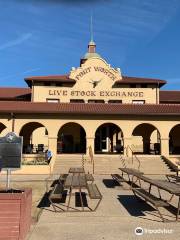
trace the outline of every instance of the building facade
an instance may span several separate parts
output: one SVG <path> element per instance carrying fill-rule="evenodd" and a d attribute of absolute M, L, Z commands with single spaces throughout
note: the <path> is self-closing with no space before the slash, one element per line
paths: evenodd
<path fill-rule="evenodd" d="M 68 75 L 44 76 L 37 76 L 24 78 L 28 86 L 27 88 L 0 88 L 0 132 L 2 137 L 8 132 L 13 131 L 18 135 L 23 136 L 23 152 L 24 156 L 30 155 L 33 158 L 40 153 L 50 149 L 53 155 L 51 166 L 53 166 L 59 154 L 88 154 L 88 147 L 91 147 L 93 154 L 112 154 L 110 155 L 120 154 L 129 156 L 133 153 L 144 155 L 163 155 L 167 157 L 171 155 L 180 156 L 180 91 L 164 91 L 160 88 L 167 83 L 164 80 L 124 76 L 119 68 L 114 68 L 101 57 L 96 51 L 96 47 L 95 43 L 91 41 L 88 46 L 88 51 L 80 61 L 80 66 L 76 68 L 72 67 Z"/>

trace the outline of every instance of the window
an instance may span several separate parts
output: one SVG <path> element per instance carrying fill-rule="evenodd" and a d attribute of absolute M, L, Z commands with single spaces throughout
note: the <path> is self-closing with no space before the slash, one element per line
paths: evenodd
<path fill-rule="evenodd" d="M 50 86 L 50 82 L 44 82 L 44 86 Z"/>
<path fill-rule="evenodd" d="M 61 101 L 58 99 L 46 99 L 46 102 L 57 103 Z"/>
<path fill-rule="evenodd" d="M 108 103 L 122 103 L 122 100 L 109 100 Z"/>
<path fill-rule="evenodd" d="M 141 84 L 142 89 L 143 88 L 147 88 L 147 84 Z"/>
<path fill-rule="evenodd" d="M 133 100 L 132 103 L 135 104 L 145 104 L 145 100 Z"/>
<path fill-rule="evenodd" d="M 136 88 L 136 84 L 130 84 L 130 88 Z"/>
<path fill-rule="evenodd" d="M 104 103 L 104 100 L 88 100 L 88 103 Z"/>
<path fill-rule="evenodd" d="M 70 103 L 84 103 L 84 100 L 82 99 L 70 99 Z"/>
<path fill-rule="evenodd" d="M 62 87 L 62 83 L 56 83 L 56 86 L 61 87 Z"/>

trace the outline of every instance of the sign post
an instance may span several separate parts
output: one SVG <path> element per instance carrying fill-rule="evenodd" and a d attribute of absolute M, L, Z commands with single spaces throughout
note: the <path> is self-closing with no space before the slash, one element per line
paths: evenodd
<path fill-rule="evenodd" d="M 10 181 L 11 173 L 11 169 L 8 168 L 7 171 L 7 175 L 6 188 L 7 192 L 10 188 Z"/>
<path fill-rule="evenodd" d="M 17 136 L 14 132 L 9 132 L 5 137 L 1 137 L 0 140 L 0 153 L 1 159 L 0 157 L 1 165 L 0 163 L 1 168 L 6 170 L 7 172 L 6 190 L 8 191 L 10 189 L 10 185 L 11 169 L 18 169 L 21 167 L 22 151 L 22 137 Z"/>

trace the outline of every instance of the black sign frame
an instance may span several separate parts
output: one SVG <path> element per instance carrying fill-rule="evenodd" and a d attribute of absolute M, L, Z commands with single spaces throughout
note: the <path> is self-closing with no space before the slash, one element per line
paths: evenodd
<path fill-rule="evenodd" d="M 17 169 L 21 168 L 22 152 L 23 141 L 23 137 L 19 136 L 18 136 L 13 132 L 9 132 L 6 136 L 2 137 L 0 137 L 0 168 L 3 169 Z"/>

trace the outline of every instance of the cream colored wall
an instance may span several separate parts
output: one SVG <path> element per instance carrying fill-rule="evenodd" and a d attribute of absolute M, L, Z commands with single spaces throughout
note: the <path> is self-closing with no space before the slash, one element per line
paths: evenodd
<path fill-rule="evenodd" d="M 176 119 L 171 118 L 173 117 L 167 117 L 169 116 L 159 119 L 159 117 L 156 121 L 156 119 L 151 117 L 151 120 L 145 119 L 143 120 L 138 118 L 138 115 L 136 118 L 132 117 L 132 119 L 124 117 L 119 116 L 119 119 L 111 119 L 108 116 L 109 120 L 105 119 L 108 117 L 100 117 L 99 120 L 94 118 L 93 116 L 89 117 L 90 116 L 82 116 L 80 117 L 76 116 L 76 117 L 72 115 L 68 117 L 63 116 L 63 118 L 58 117 L 58 119 L 56 119 L 54 115 L 50 118 L 47 118 L 45 114 L 42 119 L 36 119 L 36 115 L 31 115 L 30 119 L 28 115 L 25 115 L 19 119 L 16 116 L 15 127 L 15 131 L 18 135 L 23 126 L 28 123 L 31 122 L 38 122 L 42 124 L 47 128 L 49 135 L 49 136 L 58 138 L 57 137 L 57 135 L 60 128 L 65 124 L 71 122 L 77 123 L 81 125 L 85 130 L 86 131 L 86 135 L 90 137 L 94 137 L 96 131 L 99 126 L 105 123 L 111 123 L 115 124 L 120 127 L 123 132 L 124 136 L 125 137 L 129 137 L 131 136 L 134 129 L 134 128 L 140 124 L 147 123 L 151 124 L 156 127 L 159 131 L 162 138 L 163 137 L 164 138 L 169 137 L 169 133 L 170 131 L 175 125 L 180 124 L 180 117 L 176 117 Z M 8 120 L 0 119 L 0 123 L 1 121 L 7 127 L 6 131 L 8 132 L 12 130 L 11 125 Z"/>
<path fill-rule="evenodd" d="M 132 103 L 133 100 L 145 100 L 145 103 L 152 103 L 156 104 L 156 93 L 156 89 L 146 88 L 124 88 L 126 89 L 119 88 L 115 88 L 113 89 L 108 86 L 104 85 L 104 89 L 100 89 L 96 88 L 95 90 L 91 90 L 91 91 L 96 92 L 96 96 L 91 96 L 81 95 L 83 89 L 77 87 L 76 90 L 72 88 L 65 87 L 43 86 L 35 86 L 34 89 L 34 101 L 37 102 L 46 102 L 47 99 L 57 99 L 61 102 L 70 102 L 70 99 L 82 99 L 86 102 L 89 100 L 105 100 L 103 101 L 107 102 L 110 100 L 122 100 L 122 103 Z M 120 92 L 124 92 L 127 96 L 129 91 L 130 92 L 134 93 L 134 96 L 128 96 L 130 97 L 122 96 L 110 96 L 112 97 L 104 96 L 108 94 L 107 91 L 112 92 L 114 92 L 111 94 L 115 94 Z M 70 94 L 74 91 L 78 91 L 79 96 L 73 96 Z M 84 90 L 89 95 L 90 91 Z M 66 93 L 66 91 L 68 96 L 64 96 L 63 93 Z M 55 95 L 50 95 L 53 93 Z"/>
<path fill-rule="evenodd" d="M 73 87 L 43 86 L 42 84 L 34 85 L 33 92 L 33 101 L 38 102 L 46 102 L 47 99 L 58 99 L 62 102 L 70 102 L 70 99 L 82 99 L 86 102 L 89 100 L 104 100 L 106 103 L 110 100 L 122 100 L 123 103 L 132 103 L 133 100 L 145 100 L 145 103 L 157 103 L 159 99 L 158 100 L 159 90 L 154 86 L 149 86 L 146 88 L 123 88 L 121 85 L 120 88 L 115 88 L 114 84 L 116 80 L 122 80 L 121 72 L 118 70 L 113 68 L 102 59 L 98 58 L 91 58 L 85 62 L 82 66 L 70 72 L 70 78 L 77 80 Z M 98 81 L 97 86 L 93 88 L 93 81 Z M 104 71 L 95 70 L 97 67 Z"/>
<path fill-rule="evenodd" d="M 180 124 L 180 118 L 176 116 L 176 119 L 172 119 L 171 117 L 167 117 L 156 120 L 156 119 L 151 118 L 151 120 L 144 120 L 138 119 L 138 117 L 130 119 L 131 118 L 128 119 L 124 117 L 119 117 L 119 119 L 111 119 L 108 116 L 109 120 L 105 119 L 106 117 L 99 119 L 100 120 L 96 119 L 92 116 L 91 117 L 87 116 L 87 118 L 84 116 L 80 117 L 74 116 L 73 115 L 68 118 L 64 116 L 63 118 L 55 119 L 55 116 L 52 116 L 52 118 L 45 118 L 48 116 L 45 116 L 41 119 L 36 119 L 36 116 L 31 115 L 31 119 L 26 115 L 25 117 L 25 115 L 20 119 L 16 118 L 15 127 L 15 132 L 19 134 L 19 133 L 21 129 L 25 124 L 33 121 L 34 122 L 38 122 L 42 124 L 47 128 L 49 135 L 50 136 L 57 137 L 58 132 L 61 127 L 65 124 L 71 122 L 77 123 L 81 125 L 85 130 L 86 131 L 86 135 L 89 136 L 94 137 L 96 131 L 99 126 L 105 123 L 113 123 L 120 127 L 123 131 L 124 137 L 129 137 L 131 136 L 134 129 L 134 128 L 140 124 L 147 123 L 151 124 L 157 128 L 163 138 L 168 137 L 170 131 L 175 125 Z M 6 131 L 8 132 L 12 130 L 8 120 L 6 120 L 0 119 L 0 123 L 1 121 L 7 127 Z"/>
<path fill-rule="evenodd" d="M 98 127 L 105 123 L 111 123 L 115 124 L 120 127 L 123 133 L 124 139 L 124 147 L 132 146 L 134 138 L 132 135 L 133 130 L 140 124 L 144 123 L 148 123 L 153 125 L 159 130 L 161 137 L 161 154 L 167 156 L 169 155 L 169 132 L 175 125 L 180 124 L 180 117 L 176 117 L 176 119 L 172 117 L 156 118 L 151 117 L 151 121 L 146 118 L 143 120 L 137 117 L 127 118 L 122 116 L 117 119 L 109 117 L 107 118 L 110 120 L 106 120 L 107 117 L 102 118 L 102 116 L 98 119 L 92 116 L 76 116 L 76 120 L 74 115 L 68 117 L 64 117 L 56 119 L 55 116 L 51 116 L 51 118 L 47 118 L 47 115 L 42 116 L 42 118 L 37 119 L 35 114 L 30 117 L 27 115 L 23 115 L 18 120 L 18 116 L 16 116 L 15 126 L 15 130 L 16 134 L 19 134 L 21 129 L 26 123 L 31 122 L 39 122 L 44 125 L 47 129 L 49 134 L 48 137 L 48 145 L 51 150 L 53 154 L 53 157 L 51 163 L 53 167 L 56 156 L 57 150 L 57 137 L 59 129 L 65 124 L 71 122 L 77 123 L 81 125 L 84 129 L 86 133 L 86 139 L 87 143 L 86 146 L 92 146 L 94 152 L 94 143 L 95 133 Z M 0 122 L 2 122 L 8 127 L 6 130 L 7 132 L 11 131 L 11 123 L 7 120 L 1 119 Z M 130 155 L 130 151 L 128 154 Z"/>
<path fill-rule="evenodd" d="M 32 144 L 36 145 L 39 144 L 44 144 L 44 146 L 48 146 L 48 135 L 45 135 L 45 127 L 41 127 L 33 131 L 32 138 Z"/>
<path fill-rule="evenodd" d="M 151 124 L 156 127 L 159 131 L 161 135 L 161 138 L 165 138 L 169 137 L 169 133 L 170 131 L 175 125 L 180 124 L 180 118 L 176 116 L 176 119 L 172 119 L 171 117 L 167 117 L 156 120 L 156 119 L 151 118 L 151 120 L 144 119 L 144 120 L 136 118 L 128 119 L 124 117 L 119 117 L 119 119 L 111 119 L 108 116 L 109 120 L 106 119 L 106 117 L 101 117 L 101 119 L 95 119 L 92 115 L 91 117 L 87 116 L 76 117 L 72 115 L 72 116 L 67 117 L 63 116 L 63 118 L 58 117 L 56 120 L 55 116 L 51 116 L 53 117 L 47 119 L 45 115 L 40 119 L 36 119 L 36 116 L 31 115 L 31 119 L 27 115 L 25 116 L 24 114 L 23 118 L 21 117 L 20 119 L 16 118 L 15 127 L 15 131 L 18 135 L 23 126 L 27 123 L 30 122 L 39 122 L 44 125 L 47 129 L 49 134 L 49 137 L 57 137 L 58 132 L 61 127 L 65 124 L 71 122 L 77 123 L 79 124 L 85 129 L 87 138 L 88 137 L 94 137 L 96 131 L 99 126 L 105 123 L 113 123 L 120 127 L 123 132 L 124 136 L 124 138 L 131 137 L 133 132 L 134 128 L 140 124 L 144 123 L 148 123 Z M 7 131 L 11 131 L 11 125 L 8 120 L 4 121 L 1 118 L 0 122 L 2 122 L 8 127 Z"/>
<path fill-rule="evenodd" d="M 139 152 L 143 152 L 143 140 L 142 136 L 132 136 L 132 147 L 133 151 Z M 158 138 L 158 134 L 157 130 L 154 130 L 151 135 L 150 138 L 150 146 L 151 150 L 154 150 L 154 143 L 157 143 L 158 141 L 157 142 Z"/>
<path fill-rule="evenodd" d="M 132 136 L 132 150 L 135 152 L 143 152 L 143 140 L 142 136 Z"/>

